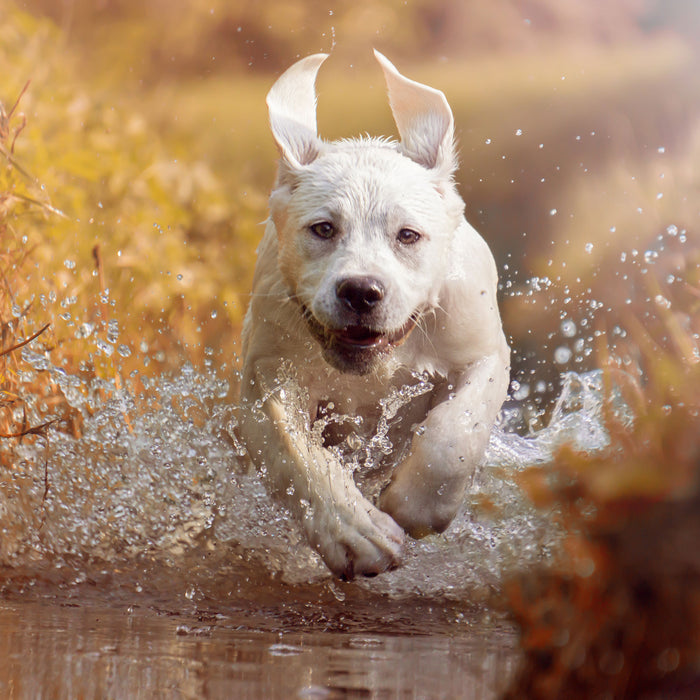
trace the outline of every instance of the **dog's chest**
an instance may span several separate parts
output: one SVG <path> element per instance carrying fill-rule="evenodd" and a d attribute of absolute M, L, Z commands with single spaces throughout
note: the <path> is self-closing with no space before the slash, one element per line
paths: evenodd
<path fill-rule="evenodd" d="M 435 387 L 431 381 L 406 375 L 386 384 L 377 381 L 376 377 L 342 377 L 335 382 L 327 382 L 324 390 L 319 390 L 313 403 L 311 413 L 313 429 L 326 448 L 334 447 L 347 454 L 375 452 L 385 457 L 378 461 L 395 463 L 404 446 L 411 440 L 415 427 L 425 419 L 430 409 Z"/>

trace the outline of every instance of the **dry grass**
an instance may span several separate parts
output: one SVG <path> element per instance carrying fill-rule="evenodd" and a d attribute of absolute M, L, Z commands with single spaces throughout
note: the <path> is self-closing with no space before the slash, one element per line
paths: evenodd
<path fill-rule="evenodd" d="M 25 243 L 19 240 L 14 227 L 18 218 L 27 207 L 41 209 L 49 206 L 35 197 L 32 187 L 25 190 L 18 186 L 17 179 L 31 181 L 31 177 L 15 160 L 15 148 L 17 140 L 27 123 L 27 119 L 19 109 L 21 100 L 27 88 L 26 84 L 7 111 L 0 102 L 0 154 L 5 160 L 0 188 L 0 239 L 3 243 L 0 257 L 0 439 L 21 439 L 27 436 L 39 434 L 54 421 L 49 421 L 36 425 L 29 425 L 23 394 L 28 391 L 36 393 L 43 391 L 43 387 L 36 384 L 27 388 L 20 380 L 17 352 L 46 332 L 51 324 L 46 323 L 37 331 L 22 340 L 18 339 L 28 326 L 26 320 L 32 311 L 31 304 L 19 306 L 16 292 L 21 274 L 32 252 Z"/>
<path fill-rule="evenodd" d="M 594 457 L 563 448 L 550 468 L 525 473 L 523 484 L 535 501 L 544 507 L 553 507 L 567 533 L 564 555 L 554 570 L 534 572 L 509 586 L 509 606 L 522 630 L 521 640 L 527 661 L 508 698 L 592 698 L 606 693 L 613 698 L 660 697 L 690 697 L 697 686 L 700 630 L 700 556 L 697 544 L 700 533 L 700 369 L 697 334 L 680 331 L 670 318 L 664 338 L 637 325 L 632 338 L 646 362 L 643 385 L 628 378 L 621 386 L 617 369 L 608 374 L 608 391 L 619 395 L 611 404 L 620 402 L 620 391 L 636 417 L 633 428 L 623 427 L 611 408 L 607 419 L 612 445 Z M 668 335 L 675 339 L 669 348 Z"/>

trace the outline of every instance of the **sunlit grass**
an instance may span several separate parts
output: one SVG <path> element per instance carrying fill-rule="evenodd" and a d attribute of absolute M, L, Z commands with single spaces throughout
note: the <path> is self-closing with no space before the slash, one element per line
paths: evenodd
<path fill-rule="evenodd" d="M 167 141 L 135 104 L 80 82 L 75 59 L 55 47 L 62 45 L 49 24 L 15 12 L 3 31 L 13 28 L 15 40 L 2 45 L 3 62 L 16 68 L 12 73 L 4 72 L 0 91 L 4 104 L 13 104 L 27 79 L 31 81 L 9 122 L 13 153 L 5 155 L 4 200 L 14 203 L 5 221 L 33 253 L 29 275 L 15 280 L 13 291 L 20 305 L 34 299 L 33 317 L 41 324 L 44 316 L 54 320 L 54 331 L 62 342 L 71 338 L 83 324 L 95 325 L 97 334 L 111 318 L 120 325 L 122 343 L 130 346 L 134 359 L 142 346 L 158 367 L 190 355 L 200 357 L 207 339 L 200 329 L 204 323 L 212 336 L 230 333 L 241 323 L 250 276 L 250 254 L 243 259 L 235 250 L 233 228 L 243 219 L 242 230 L 250 229 L 246 207 L 226 191 L 201 153 L 195 154 L 173 139 Z"/>

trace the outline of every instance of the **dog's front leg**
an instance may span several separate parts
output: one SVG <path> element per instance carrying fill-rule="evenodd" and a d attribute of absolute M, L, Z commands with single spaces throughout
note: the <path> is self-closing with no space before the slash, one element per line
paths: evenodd
<path fill-rule="evenodd" d="M 481 461 L 489 440 L 491 430 L 507 390 L 508 381 L 507 360 L 501 352 L 484 358 L 474 365 L 450 378 L 447 397 L 431 409 L 426 419 L 415 431 L 409 455 L 394 471 L 391 481 L 380 496 L 379 506 L 414 537 L 422 537 L 432 532 L 440 532 L 447 528 L 462 503 L 466 488 L 475 469 Z"/>
<path fill-rule="evenodd" d="M 289 396 L 289 384 L 284 392 L 278 389 L 270 391 L 265 380 L 269 373 L 258 371 L 246 384 L 241 419 L 241 434 L 250 456 L 278 495 L 285 501 L 300 519 L 309 541 L 333 573 L 341 578 L 350 579 L 357 575 L 373 575 L 398 566 L 404 538 L 404 532 L 391 518 L 365 499 L 356 486 L 350 471 L 331 453 L 315 441 L 310 432 L 308 416 L 301 408 L 296 396 Z"/>

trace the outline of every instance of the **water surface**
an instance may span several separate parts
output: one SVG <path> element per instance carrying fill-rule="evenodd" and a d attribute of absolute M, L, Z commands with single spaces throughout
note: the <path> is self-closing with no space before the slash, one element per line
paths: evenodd
<path fill-rule="evenodd" d="M 471 619 L 463 615 L 448 622 L 443 611 L 435 614 L 427 607 L 385 605 L 386 623 L 377 605 L 375 619 L 339 605 L 318 605 L 314 615 L 287 614 L 282 608 L 256 609 L 253 600 L 237 609 L 220 604 L 208 609 L 178 608 L 173 601 L 158 601 L 142 595 L 112 596 L 104 591 L 88 592 L 5 597 L 0 603 L 0 627 L 3 631 L 0 656 L 0 691 L 4 697 L 63 698 L 87 697 L 277 698 L 493 698 L 504 690 L 517 665 L 516 636 L 504 622 Z"/>

